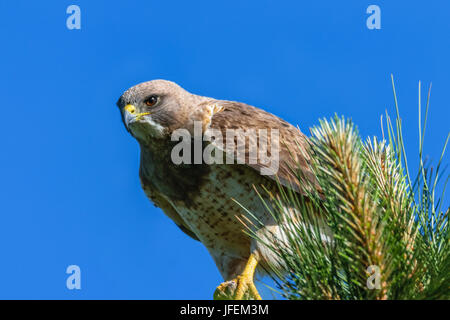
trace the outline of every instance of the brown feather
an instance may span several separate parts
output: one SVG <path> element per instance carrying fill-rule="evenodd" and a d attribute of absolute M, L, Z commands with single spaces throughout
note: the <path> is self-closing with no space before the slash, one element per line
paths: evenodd
<path fill-rule="evenodd" d="M 225 141 L 226 129 L 240 129 L 244 130 L 254 129 L 259 139 L 258 129 L 268 129 L 268 134 L 267 149 L 271 150 L 270 129 L 278 129 L 280 142 L 279 149 L 279 168 L 277 174 L 266 176 L 273 180 L 279 180 L 281 184 L 286 187 L 293 188 L 296 192 L 305 193 L 302 191 L 305 186 L 312 186 L 318 190 L 320 189 L 317 179 L 310 169 L 309 144 L 306 136 L 297 128 L 276 116 L 265 111 L 243 103 L 228 101 L 216 101 L 216 103 L 223 107 L 223 111 L 213 114 L 209 128 L 222 130 L 221 131 Z M 250 156 L 249 147 L 250 143 L 245 143 L 245 163 L 252 168 L 260 172 L 262 167 L 268 167 L 258 160 L 256 164 L 251 164 L 249 160 Z M 300 183 L 295 172 L 297 168 L 301 170 L 300 175 L 307 179 L 307 183 Z"/>

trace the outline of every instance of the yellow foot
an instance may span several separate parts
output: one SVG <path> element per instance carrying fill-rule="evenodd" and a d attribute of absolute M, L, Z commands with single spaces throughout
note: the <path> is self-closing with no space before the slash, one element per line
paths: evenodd
<path fill-rule="evenodd" d="M 262 300 L 254 284 L 253 279 L 255 270 L 257 265 L 257 261 L 253 254 L 251 254 L 248 261 L 242 274 L 238 276 L 234 279 L 230 281 L 227 281 L 218 286 L 214 294 L 214 300 L 226 300 L 233 299 L 238 300 L 249 299 Z"/>

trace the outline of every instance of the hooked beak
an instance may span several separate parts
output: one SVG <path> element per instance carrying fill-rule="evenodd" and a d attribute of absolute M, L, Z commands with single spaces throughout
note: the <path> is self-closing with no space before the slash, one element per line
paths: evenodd
<path fill-rule="evenodd" d="M 142 119 L 144 116 L 149 115 L 150 115 L 150 112 L 138 113 L 136 112 L 136 108 L 134 105 L 130 104 L 129 104 L 124 107 L 124 119 L 127 126 L 127 127 L 132 123 L 136 122 Z"/>

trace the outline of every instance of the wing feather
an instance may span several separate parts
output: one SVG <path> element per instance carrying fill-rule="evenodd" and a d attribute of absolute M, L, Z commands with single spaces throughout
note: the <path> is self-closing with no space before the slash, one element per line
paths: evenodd
<path fill-rule="evenodd" d="M 267 150 L 272 152 L 272 145 L 269 132 L 273 129 L 278 129 L 279 135 L 279 154 L 278 171 L 272 175 L 267 175 L 268 179 L 279 180 L 282 185 L 293 189 L 299 193 L 303 193 L 304 188 L 310 186 L 320 191 L 320 187 L 316 178 L 310 169 L 309 143 L 306 136 L 297 128 L 278 117 L 265 111 L 243 103 L 228 101 L 217 101 L 214 103 L 222 106 L 221 111 L 212 115 L 209 127 L 212 129 L 219 129 L 222 133 L 223 141 L 226 141 L 227 129 L 235 129 L 233 135 L 238 136 L 253 128 L 256 135 L 251 142 L 251 138 L 239 137 L 246 140 L 245 147 L 245 164 L 260 172 L 264 168 L 269 168 L 267 164 L 261 162 L 259 158 L 251 160 L 250 144 L 255 142 L 257 146 L 262 141 L 267 143 Z M 301 176 L 308 180 L 308 183 L 303 183 L 296 178 L 295 170 L 301 169 Z M 260 136 L 259 129 L 267 129 L 267 140 Z M 215 145 L 219 148 L 222 146 Z M 271 156 L 270 152 L 266 153 Z M 223 147 L 223 151 L 227 152 Z"/>
<path fill-rule="evenodd" d="M 153 187 L 150 181 L 147 180 L 142 173 L 142 170 L 140 170 L 140 179 L 142 187 L 147 197 L 152 201 L 154 205 L 158 207 L 187 235 L 195 240 L 200 241 L 196 235 L 188 226 L 181 217 L 173 206 L 157 191 Z"/>

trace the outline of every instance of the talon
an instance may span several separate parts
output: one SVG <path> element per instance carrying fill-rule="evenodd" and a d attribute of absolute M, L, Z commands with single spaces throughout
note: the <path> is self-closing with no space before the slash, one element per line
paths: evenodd
<path fill-rule="evenodd" d="M 243 273 L 236 278 L 230 281 L 225 282 L 218 286 L 214 294 L 214 299 L 219 300 L 231 299 L 240 300 L 244 299 L 244 297 L 250 299 L 261 300 L 261 296 L 259 294 L 253 281 L 254 273 L 257 265 L 257 261 L 254 255 L 251 254 L 244 269 Z"/>
<path fill-rule="evenodd" d="M 237 284 L 236 280 L 230 280 L 232 281 L 228 281 L 224 282 L 217 287 L 214 293 L 213 298 L 215 300 L 229 300 L 233 299 L 235 291 L 236 291 Z"/>

